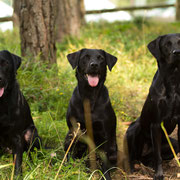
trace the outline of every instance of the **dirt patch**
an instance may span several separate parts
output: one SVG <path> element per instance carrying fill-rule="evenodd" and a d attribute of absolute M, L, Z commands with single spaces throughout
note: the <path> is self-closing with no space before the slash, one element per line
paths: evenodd
<path fill-rule="evenodd" d="M 126 156 L 126 152 L 125 154 L 123 148 L 124 135 L 129 123 L 119 123 L 118 126 L 117 138 L 118 148 L 118 169 L 113 173 L 112 174 L 112 179 L 115 180 L 127 179 L 130 180 L 153 180 L 154 172 L 155 171 L 151 168 L 147 167 L 142 164 L 139 164 L 135 166 L 136 171 L 132 174 L 128 174 L 128 173 L 124 171 L 124 169 L 128 169 L 128 164 L 127 162 L 128 160 Z M 174 159 L 170 161 L 163 161 L 164 180 L 176 180 L 180 179 L 180 168 L 177 163 L 175 159 Z M 171 135 L 171 137 L 173 137 L 177 139 L 177 127 Z M 178 155 L 178 159 L 180 159 L 180 152 Z"/>
<path fill-rule="evenodd" d="M 136 171 L 132 174 L 128 174 L 121 169 L 117 170 L 114 173 L 112 179 L 115 180 L 127 179 L 130 180 L 153 180 L 154 172 L 154 170 L 150 168 L 145 166 L 142 164 L 136 166 Z M 169 161 L 163 162 L 163 166 L 164 176 L 165 177 L 164 180 L 175 180 L 180 179 L 180 169 L 177 164 L 177 163 L 174 158 L 173 160 Z M 177 157 L 180 158 L 180 155 Z"/>

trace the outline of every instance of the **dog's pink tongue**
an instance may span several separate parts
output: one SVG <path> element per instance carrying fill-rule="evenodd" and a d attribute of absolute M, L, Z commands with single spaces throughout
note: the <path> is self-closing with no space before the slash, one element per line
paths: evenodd
<path fill-rule="evenodd" d="M 91 87 L 93 87 L 97 86 L 99 81 L 99 77 L 98 76 L 94 76 L 88 75 L 87 78 L 88 78 L 88 82 Z"/>
<path fill-rule="evenodd" d="M 0 96 L 1 98 L 4 92 L 4 88 L 0 88 Z"/>

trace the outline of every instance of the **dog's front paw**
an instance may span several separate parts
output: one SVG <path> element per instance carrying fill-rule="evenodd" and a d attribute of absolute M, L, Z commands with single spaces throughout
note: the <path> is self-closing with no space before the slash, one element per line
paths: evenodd
<path fill-rule="evenodd" d="M 163 174 L 155 174 L 154 176 L 154 180 L 164 180 L 164 178 Z"/>
<path fill-rule="evenodd" d="M 164 180 L 163 171 L 161 162 L 160 164 L 158 164 L 157 168 L 154 169 L 156 169 L 155 172 L 154 176 L 154 180 Z"/>

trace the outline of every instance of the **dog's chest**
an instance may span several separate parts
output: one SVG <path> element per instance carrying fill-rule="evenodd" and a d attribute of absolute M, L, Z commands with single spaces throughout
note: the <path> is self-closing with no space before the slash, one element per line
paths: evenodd
<path fill-rule="evenodd" d="M 9 132 L 12 128 L 12 123 L 10 121 L 10 117 L 8 111 L 8 107 L 7 102 L 5 102 L 1 100 L 0 101 L 0 136 L 2 136 L 8 134 Z"/>
<path fill-rule="evenodd" d="M 110 111 L 113 111 L 109 108 L 108 108 L 106 104 L 102 104 L 96 103 L 96 105 L 92 108 L 91 104 L 88 108 L 88 106 L 81 106 L 81 108 L 73 108 L 74 111 L 71 111 L 71 115 L 77 118 L 76 120 L 79 122 L 80 122 L 82 130 L 83 128 L 87 129 L 86 124 L 88 124 L 87 121 L 91 121 L 92 122 L 93 130 L 97 132 L 101 131 L 108 122 L 109 120 L 110 122 L 113 117 L 114 119 L 114 116 L 110 114 L 114 114 Z M 76 112 L 75 114 L 72 112 Z M 112 113 L 109 113 L 110 112 Z"/>
<path fill-rule="evenodd" d="M 109 119 L 109 115 L 107 109 L 105 105 L 96 105 L 93 109 L 90 105 L 90 107 L 89 111 L 90 109 L 89 113 L 86 108 L 85 110 L 83 107 L 82 113 L 79 114 L 79 116 L 84 120 L 81 120 L 85 122 L 85 120 L 87 117 L 90 118 L 90 119 L 93 123 L 93 124 L 95 123 L 96 125 L 98 121 L 98 124 L 102 124 L 107 120 L 105 119 Z M 87 116 L 87 112 L 90 115 L 88 116 Z"/>
<path fill-rule="evenodd" d="M 180 122 L 180 94 L 176 92 L 178 91 L 174 91 L 170 93 L 170 96 L 164 96 L 164 98 L 160 99 L 159 104 L 160 109 L 161 113 L 162 120 L 166 123 L 164 124 L 168 124 L 168 125 L 171 130 L 171 126 L 173 126 L 172 130 L 176 124 L 177 124 L 179 120 Z"/>
<path fill-rule="evenodd" d="M 172 114 L 172 118 L 180 119 L 180 94 L 175 92 L 174 92 L 168 102 L 169 106 L 170 111 L 171 109 Z"/>
<path fill-rule="evenodd" d="M 5 101 L 0 99 L 0 120 L 2 116 L 8 115 L 8 103 Z"/>

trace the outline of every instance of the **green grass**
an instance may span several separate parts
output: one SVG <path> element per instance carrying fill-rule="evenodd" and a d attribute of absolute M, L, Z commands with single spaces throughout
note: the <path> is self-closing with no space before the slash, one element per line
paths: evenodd
<path fill-rule="evenodd" d="M 58 66 L 55 65 L 48 69 L 48 65 L 37 62 L 32 62 L 27 59 L 23 59 L 21 67 L 18 71 L 18 81 L 23 92 L 30 105 L 34 121 L 43 140 L 43 146 L 46 145 L 53 148 L 49 150 L 40 149 L 33 153 L 33 165 L 27 158 L 27 154 L 24 152 L 23 171 L 24 179 L 54 179 L 58 169 L 64 156 L 63 143 L 65 137 L 68 130 L 65 118 L 67 107 L 73 90 L 77 83 L 74 75 L 75 71 L 73 71 L 67 60 L 66 55 L 82 48 L 94 48 L 103 49 L 117 57 L 118 61 L 112 72 L 108 72 L 106 86 L 108 87 L 112 104 L 117 116 L 118 124 L 123 121 L 134 121 L 139 115 L 144 101 L 146 97 L 154 74 L 157 68 L 156 61 L 147 50 L 147 44 L 156 37 L 163 34 L 180 32 L 180 23 L 161 23 L 147 22 L 142 19 L 138 19 L 130 23 L 128 22 L 124 23 L 120 22 L 110 23 L 104 22 L 87 24 L 82 30 L 79 38 L 71 37 L 67 37 L 61 44 L 57 44 L 57 56 Z M 59 179 L 87 179 L 91 177 L 91 174 L 85 165 L 84 159 L 74 161 L 71 159 L 69 163 L 64 164 L 59 174 Z M 16 30 L 12 32 L 0 32 L 0 50 L 6 49 L 16 54 L 20 55 L 20 41 L 18 31 Z M 10 179 L 12 170 L 12 165 L 5 167 L 1 167 L 1 165 L 12 164 L 12 158 L 10 154 L 1 155 L 0 170 L 0 179 Z M 51 157 L 51 153 L 56 153 L 56 157 Z M 116 133 L 120 133 L 119 128 Z"/>

